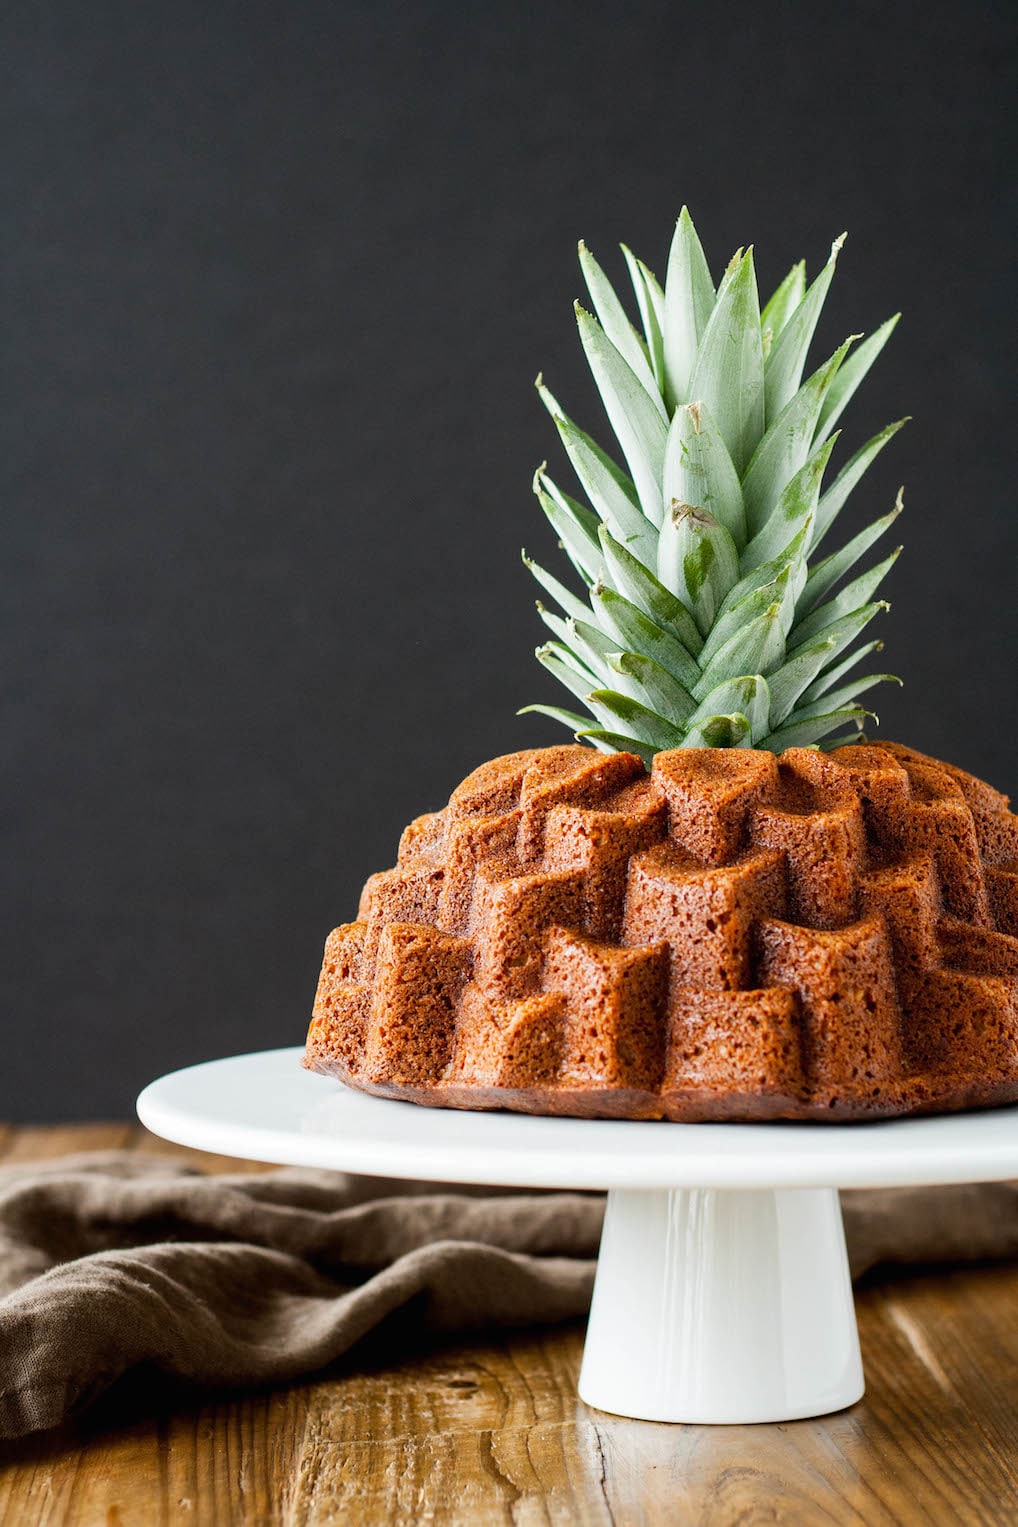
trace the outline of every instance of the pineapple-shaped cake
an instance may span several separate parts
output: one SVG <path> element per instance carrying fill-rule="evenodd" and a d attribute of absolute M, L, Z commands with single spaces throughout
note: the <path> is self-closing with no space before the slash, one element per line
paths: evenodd
<path fill-rule="evenodd" d="M 538 386 L 585 498 L 564 492 L 541 465 L 534 490 L 573 569 L 572 586 L 525 558 L 555 609 L 537 606 L 553 637 L 536 654 L 586 711 L 536 704 L 575 734 L 570 745 L 517 752 L 484 764 L 458 786 L 445 807 L 406 828 L 395 867 L 368 880 L 357 918 L 328 937 L 305 1063 L 368 1091 L 441 1106 L 673 1120 L 799 1118 L 838 1120 L 978 1106 L 1018 1099 L 1018 824 L 1005 797 L 963 771 L 893 743 L 867 744 L 862 696 L 887 675 L 858 668 L 881 644 L 863 635 L 885 603 L 875 596 L 898 551 L 858 569 L 900 512 L 901 502 L 832 551 L 828 537 L 850 494 L 903 420 L 890 424 L 829 472 L 842 414 L 896 325 L 892 317 L 865 340 L 853 335 L 812 371 L 807 357 L 843 240 L 811 284 L 799 262 L 761 309 L 751 250 L 735 254 L 717 288 L 687 210 L 678 219 L 663 284 L 625 247 L 639 328 L 583 243 L 579 255 L 593 313 L 577 303 L 579 335 L 616 442 L 608 452 L 574 423 L 539 377 Z"/>

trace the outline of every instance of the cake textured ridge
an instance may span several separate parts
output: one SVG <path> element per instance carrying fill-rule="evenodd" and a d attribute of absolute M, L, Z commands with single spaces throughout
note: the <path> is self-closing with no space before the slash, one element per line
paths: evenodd
<path fill-rule="evenodd" d="M 804 1118 L 838 1121 L 981 1106 L 1018 1100 L 1018 822 L 1003 795 L 964 771 L 892 742 L 821 751 L 684 748 L 657 754 L 649 773 L 638 756 L 570 745 L 519 752 L 485 763 L 460 784 L 443 810 L 418 818 L 404 831 L 395 868 L 373 875 L 364 887 L 358 918 L 328 935 L 304 1063 L 362 1090 L 430 1105 L 676 1121 Z"/>

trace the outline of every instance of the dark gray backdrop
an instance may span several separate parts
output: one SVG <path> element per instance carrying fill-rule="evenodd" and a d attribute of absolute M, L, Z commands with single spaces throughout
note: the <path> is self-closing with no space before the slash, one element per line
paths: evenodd
<path fill-rule="evenodd" d="M 891 581 L 886 658 L 908 687 L 879 692 L 884 731 L 1018 789 L 1014 455 L 1015 11 L 1010 4 L 687 4 L 482 5 L 46 4 L 2 10 L 5 379 L 2 416 L 5 951 L 0 1118 L 127 1115 L 138 1087 L 160 1071 L 209 1056 L 301 1040 L 326 930 L 350 916 L 364 875 L 391 862 L 399 829 L 488 755 L 561 739 L 551 722 L 513 717 L 518 705 L 556 692 L 530 656 L 541 635 L 519 546 L 556 557 L 528 487 L 532 468 L 556 443 L 530 384 L 539 366 L 579 419 L 602 430 L 572 325 L 578 235 L 619 275 L 613 244 L 625 238 L 660 272 L 677 207 L 688 200 L 715 267 L 750 240 L 768 286 L 802 253 L 815 269 L 835 234 L 850 230 L 821 339 L 832 344 L 903 307 L 906 319 L 846 422 L 852 443 L 906 411 L 915 417 L 859 490 L 855 516 L 881 511 L 907 483 L 906 554 Z"/>

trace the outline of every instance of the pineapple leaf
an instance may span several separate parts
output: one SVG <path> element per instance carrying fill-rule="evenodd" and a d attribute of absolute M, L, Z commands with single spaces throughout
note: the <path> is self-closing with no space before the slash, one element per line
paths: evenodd
<path fill-rule="evenodd" d="M 543 650 L 560 661 L 566 663 L 575 670 L 580 677 L 589 678 L 589 683 L 596 685 L 605 681 L 600 678 L 601 668 L 605 667 L 596 648 L 588 649 L 582 641 L 566 623 L 561 623 L 560 632 L 562 639 L 544 643 Z M 543 614 L 548 624 L 556 619 L 552 613 L 544 610 Z"/>
<path fill-rule="evenodd" d="M 739 478 L 727 448 L 705 405 L 695 401 L 677 408 L 670 425 L 665 450 L 663 477 L 664 502 L 666 506 L 676 501 L 706 510 L 727 529 L 738 547 L 743 547 L 746 539 L 745 511 Z"/>
<path fill-rule="evenodd" d="M 578 248 L 580 265 L 595 312 L 605 335 L 637 377 L 664 416 L 664 404 L 648 358 L 646 347 L 634 329 L 619 298 L 601 267 L 584 242 L 580 241 Z"/>
<path fill-rule="evenodd" d="M 655 543 L 653 529 L 641 511 L 635 487 L 627 476 L 593 440 L 562 411 L 554 397 L 545 386 L 542 378 L 538 377 L 535 385 L 541 398 L 552 417 L 571 463 L 596 512 L 614 531 L 619 538 L 630 544 L 644 540 L 652 549 Z"/>
<path fill-rule="evenodd" d="M 591 591 L 591 605 L 598 623 L 616 635 L 622 648 L 650 657 L 672 673 L 689 690 L 696 683 L 700 672 L 698 665 L 680 640 L 671 632 L 665 630 L 624 597 L 601 584 L 595 584 Z"/>
<path fill-rule="evenodd" d="M 726 708 L 744 716 L 749 721 L 751 738 L 755 741 L 768 733 L 771 699 L 768 682 L 760 673 L 724 680 L 707 694 L 688 719 L 690 729 L 716 716 L 726 714 Z"/>
<path fill-rule="evenodd" d="M 704 669 L 698 682 L 693 688 L 693 695 L 698 700 L 709 694 L 714 687 L 732 674 L 756 673 L 765 675 L 781 664 L 785 656 L 785 639 L 782 628 L 780 603 L 775 602 L 769 608 L 740 628 L 725 642 Z"/>
<path fill-rule="evenodd" d="M 805 615 L 811 611 L 897 519 L 904 507 L 900 489 L 894 508 L 886 514 L 861 531 L 838 551 L 817 564 L 809 573 L 798 613 Z"/>
<path fill-rule="evenodd" d="M 864 658 L 875 652 L 883 650 L 883 641 L 873 640 L 856 649 L 836 665 L 824 668 L 817 679 L 803 692 L 802 701 L 807 703 L 829 692 L 832 687 Z M 847 643 L 843 642 L 828 662 L 832 662 Z"/>
<path fill-rule="evenodd" d="M 621 249 L 627 265 L 640 313 L 649 358 L 659 392 L 664 395 L 666 388 L 666 379 L 664 355 L 664 318 L 665 302 L 664 293 L 652 271 L 623 243 Z"/>
<path fill-rule="evenodd" d="M 552 612 L 539 605 L 538 610 L 541 619 L 559 640 L 546 644 L 545 650 L 565 662 L 582 674 L 586 673 L 590 675 L 588 688 L 600 684 L 612 682 L 612 670 L 601 647 L 602 638 L 601 633 L 594 632 L 596 640 L 590 641 L 589 634 L 594 629 L 588 626 L 581 629 L 579 623 L 566 622 Z"/>
<path fill-rule="evenodd" d="M 516 713 L 520 716 L 533 713 L 545 715 L 564 724 L 576 735 L 580 735 L 580 729 L 588 727 L 590 718 L 569 711 L 559 707 L 539 703 L 535 703 L 520 708 Z"/>
<path fill-rule="evenodd" d="M 835 379 L 825 398 L 818 423 L 817 440 L 826 438 L 877 358 L 893 332 L 900 318 L 900 312 L 888 320 L 862 343 Z"/>
<path fill-rule="evenodd" d="M 803 466 L 787 482 L 774 508 L 760 529 L 743 551 L 739 566 L 744 573 L 779 556 L 785 547 L 811 527 L 819 500 L 822 478 L 837 438 L 836 435 L 816 449 Z"/>
<path fill-rule="evenodd" d="M 850 723 L 854 723 L 858 727 L 871 713 L 859 706 L 850 706 L 827 714 L 798 721 L 792 718 L 788 724 L 772 733 L 761 741 L 761 746 L 778 754 L 791 746 L 810 746 Z M 829 745 L 842 745 L 840 741 Z"/>
<path fill-rule="evenodd" d="M 642 693 L 639 683 L 627 672 L 618 668 L 618 661 L 622 655 L 618 650 L 618 646 L 597 629 L 586 622 L 573 624 L 571 644 L 577 645 L 588 666 L 598 675 L 598 684 L 612 688 L 619 688 L 635 699 L 642 699 Z"/>
<path fill-rule="evenodd" d="M 725 278 L 699 344 L 689 384 L 689 397 L 702 401 L 715 421 L 738 472 L 744 469 L 764 428 L 764 375 L 759 306 L 752 250 L 747 252 Z"/>
<path fill-rule="evenodd" d="M 521 555 L 524 564 L 538 582 L 556 601 L 566 614 L 584 620 L 589 612 L 586 605 L 552 575 L 548 573 L 534 561 L 523 551 Z"/>
<path fill-rule="evenodd" d="M 694 657 L 698 654 L 702 645 L 702 639 L 692 616 L 678 597 L 669 591 L 639 559 L 616 541 L 603 525 L 599 532 L 605 567 L 604 576 L 608 582 L 659 625 L 672 631 Z"/>
<path fill-rule="evenodd" d="M 712 715 L 689 729 L 684 746 L 712 748 L 752 747 L 752 730 L 750 721 L 739 712 L 728 715 Z"/>
<path fill-rule="evenodd" d="M 777 726 L 784 722 L 799 702 L 801 696 L 825 665 L 835 654 L 836 642 L 833 637 L 821 636 L 805 644 L 770 677 L 771 699 L 771 725 Z"/>
<path fill-rule="evenodd" d="M 540 504 L 578 575 L 590 605 L 524 554 L 524 561 L 555 607 L 537 609 L 552 638 L 537 650 L 541 661 L 595 719 L 536 705 L 601 750 L 633 749 L 649 763 L 657 749 L 680 746 L 741 747 L 832 746 L 862 734 L 864 691 L 890 677 L 856 666 L 881 645 L 862 634 L 875 615 L 889 606 L 875 594 L 898 553 L 865 570 L 869 550 L 897 516 L 902 502 L 812 566 L 811 561 L 857 483 L 904 419 L 865 441 L 825 489 L 823 479 L 837 444 L 836 424 L 897 324 L 892 318 L 856 347 L 854 334 L 809 375 L 808 358 L 843 240 L 810 284 L 802 261 L 795 264 L 761 312 L 752 251 L 737 250 L 716 290 L 686 207 L 676 225 L 664 287 L 626 245 L 621 246 L 640 321 L 628 317 L 629 295 L 614 287 L 584 243 L 578 253 L 594 312 L 575 305 L 581 342 L 616 440 L 610 455 L 564 413 L 539 376 L 537 385 L 583 491 L 579 501 L 561 490 L 541 466 L 533 483 Z"/>
<path fill-rule="evenodd" d="M 782 591 L 787 589 L 793 609 L 805 586 L 807 574 L 806 550 L 811 532 L 811 524 L 808 520 L 775 557 L 754 567 L 733 585 L 718 611 L 715 627 L 704 646 L 713 652 L 719 644 L 716 626 L 723 623 L 731 612 L 750 594 L 777 580 Z M 788 579 L 781 581 L 787 571 Z"/>
<path fill-rule="evenodd" d="M 749 534 L 753 535 L 761 528 L 788 480 L 806 463 L 813 449 L 813 437 L 823 398 L 854 339 L 849 338 L 801 387 L 766 431 L 754 453 L 742 482 Z"/>
<path fill-rule="evenodd" d="M 683 733 L 680 728 L 641 703 L 610 689 L 596 689 L 588 695 L 585 702 L 604 727 L 612 728 L 617 720 L 630 728 L 629 736 L 635 731 L 647 742 L 662 750 L 678 747 L 683 744 Z"/>
<path fill-rule="evenodd" d="M 684 604 L 691 612 L 701 634 L 705 637 L 710 630 L 718 607 L 738 577 L 738 551 L 728 530 L 707 511 L 674 500 L 662 525 L 658 551 L 658 577 L 665 586 L 676 591 Z"/>
<path fill-rule="evenodd" d="M 655 754 L 660 750 L 646 742 L 607 729 L 587 727 L 575 732 L 577 740 L 588 739 L 601 751 L 610 752 L 631 752 L 641 757 L 646 767 L 650 770 Z"/>
<path fill-rule="evenodd" d="M 805 262 L 800 260 L 792 268 L 768 301 L 761 314 L 761 326 L 764 333 L 770 333 L 772 337 L 772 347 L 789 319 L 801 302 L 806 290 L 806 271 Z"/>
<path fill-rule="evenodd" d="M 836 620 L 823 629 L 823 636 L 834 643 L 826 662 L 828 666 L 833 665 L 837 659 L 870 622 L 875 615 L 889 607 L 885 601 L 873 601 Z M 787 654 L 787 661 L 791 662 L 799 657 L 811 642 L 805 641 L 790 648 Z M 807 700 L 824 691 L 817 686 L 821 683 L 819 679 L 802 696 Z M 842 672 L 852 666 L 852 660 L 840 666 Z"/>
<path fill-rule="evenodd" d="M 611 659 L 618 655 L 618 644 L 597 627 L 590 624 L 589 618 L 585 618 L 568 622 L 572 638 L 580 643 L 582 647 L 588 649 L 608 667 Z"/>
<path fill-rule="evenodd" d="M 647 703 L 656 713 L 665 715 L 679 725 L 684 724 L 696 708 L 696 703 L 685 688 L 676 678 L 653 659 L 639 654 L 626 652 L 616 655 L 611 665 L 616 673 L 634 679 L 642 690 Z"/>
<path fill-rule="evenodd" d="M 797 644 L 824 630 L 842 617 L 849 615 L 869 602 L 876 590 L 895 562 L 901 551 L 900 545 L 882 562 L 850 582 L 838 594 L 806 615 L 792 630 L 791 637 Z"/>
<path fill-rule="evenodd" d="M 655 524 L 660 524 L 663 511 L 661 488 L 667 423 L 661 398 L 655 403 L 619 352 L 606 336 L 597 321 L 577 303 L 575 309 L 581 341 L 593 376 L 610 422 L 628 464 L 644 513 Z"/>
<path fill-rule="evenodd" d="M 573 467 L 596 512 L 620 542 L 631 548 L 635 553 L 653 560 L 656 544 L 655 530 L 638 506 L 634 505 L 612 472 L 607 458 L 598 451 L 591 439 L 565 419 L 559 418 L 556 423 Z"/>
<path fill-rule="evenodd" d="M 837 257 L 846 237 L 843 233 L 833 244 L 828 261 L 772 343 L 765 371 L 765 409 L 767 421 L 776 418 L 799 389 L 809 347 L 834 273 Z"/>
<path fill-rule="evenodd" d="M 811 550 L 816 549 L 830 528 L 851 492 L 877 455 L 908 419 L 903 418 L 888 425 L 860 447 L 843 467 L 831 485 L 822 495 L 818 505 Z"/>
<path fill-rule="evenodd" d="M 813 702 L 806 702 L 796 707 L 795 716 L 800 719 L 809 719 L 822 712 L 836 710 L 846 705 L 868 689 L 879 683 L 890 682 L 901 685 L 901 680 L 892 674 L 871 674 L 855 680 L 831 693 L 827 693 Z"/>
<path fill-rule="evenodd" d="M 794 620 L 795 602 L 795 590 L 801 580 L 801 575 L 797 577 L 797 564 L 790 560 L 779 567 L 772 575 L 756 584 L 747 579 L 738 584 L 723 604 L 708 638 L 704 643 L 698 659 L 702 668 L 710 664 L 718 653 L 734 634 L 774 606 L 778 606 L 782 631 L 788 633 Z M 743 590 L 737 599 L 728 602 L 739 590 Z"/>
<path fill-rule="evenodd" d="M 536 649 L 537 660 L 550 672 L 581 702 L 587 703 L 587 698 L 596 684 L 596 679 L 592 680 L 591 675 L 583 671 L 570 660 L 572 656 L 567 650 L 554 643 L 548 643 Z"/>
<path fill-rule="evenodd" d="M 559 537 L 565 551 L 585 582 L 592 583 L 597 577 L 600 566 L 600 544 L 597 538 L 597 519 L 584 506 L 560 493 L 539 468 L 534 481 L 534 490 L 553 529 Z"/>
<path fill-rule="evenodd" d="M 571 647 L 570 636 L 570 627 L 567 620 L 544 606 L 542 602 L 537 601 L 536 606 L 539 617 L 546 626 L 553 632 L 560 643 L 567 647 Z"/>
<path fill-rule="evenodd" d="M 705 330 L 715 302 L 714 286 L 703 250 L 688 211 L 684 205 L 678 219 L 669 255 L 666 274 L 663 329 L 666 384 L 665 397 L 670 408 L 689 400 L 690 382 L 701 336 Z"/>

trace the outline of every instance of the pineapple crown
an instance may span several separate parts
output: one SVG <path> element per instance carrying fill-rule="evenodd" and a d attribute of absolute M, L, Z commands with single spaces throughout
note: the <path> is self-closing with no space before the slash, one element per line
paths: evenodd
<path fill-rule="evenodd" d="M 778 752 L 791 745 L 834 746 L 859 739 L 867 712 L 857 698 L 889 674 L 845 677 L 882 643 L 855 641 L 886 603 L 873 596 L 901 549 L 847 582 L 845 577 L 900 514 L 902 500 L 830 556 L 815 556 L 856 484 L 904 419 L 889 425 L 855 451 L 826 489 L 822 479 L 838 436 L 834 427 L 898 322 L 896 314 L 866 339 L 853 334 L 803 382 L 807 354 L 845 236 L 836 240 L 822 272 L 807 286 L 804 262 L 795 264 L 761 312 L 752 249 L 735 253 L 716 291 L 699 238 L 684 206 L 671 244 L 664 290 L 647 266 L 622 245 L 643 329 L 636 330 L 599 264 L 581 241 L 578 254 L 594 312 L 575 306 L 581 342 L 628 472 L 570 419 L 538 376 L 537 391 L 551 415 L 588 504 L 561 491 L 541 464 L 533 489 L 583 587 L 586 602 L 525 555 L 524 562 L 562 613 L 537 605 L 554 638 L 536 656 L 590 712 L 589 717 L 546 704 L 524 708 L 551 716 L 603 751 L 636 751 L 648 762 L 658 750 L 685 746 L 756 747 Z"/>

